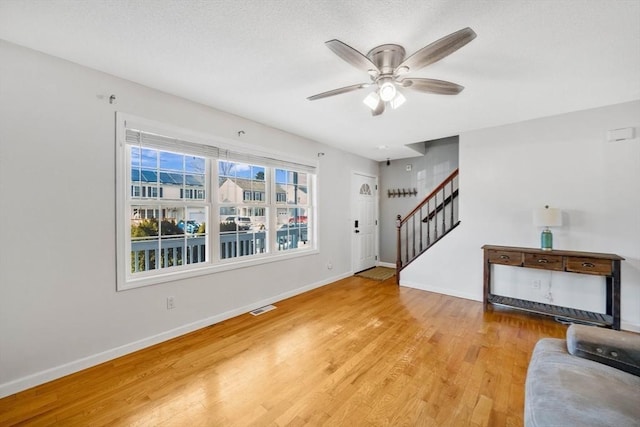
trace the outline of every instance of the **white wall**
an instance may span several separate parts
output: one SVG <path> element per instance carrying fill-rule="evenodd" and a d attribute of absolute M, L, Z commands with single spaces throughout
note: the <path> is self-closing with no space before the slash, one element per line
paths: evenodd
<path fill-rule="evenodd" d="M 621 319 L 623 329 L 640 331 L 640 138 L 640 101 L 627 103 L 460 134 L 460 226 L 402 272 L 401 284 L 481 301 L 483 269 L 481 246 L 485 244 L 532 247 L 538 247 L 540 230 L 532 226 L 532 209 L 547 205 L 562 209 L 565 225 L 554 231 L 554 247 L 558 249 L 614 253 L 626 258 L 622 263 Z M 544 301 L 550 284 L 555 304 L 603 310 L 604 284 L 592 277 L 511 268 L 497 273 L 494 284 L 502 290 Z M 606 142 L 607 130 L 634 126 L 636 139 L 622 142 Z M 532 280 L 542 280 L 541 290 L 533 289 Z"/>
<path fill-rule="evenodd" d="M 0 396 L 5 395 L 247 311 L 351 274 L 350 246 L 344 244 L 344 235 L 350 235 L 349 215 L 334 206 L 350 206 L 349 184 L 352 169 L 377 175 L 377 163 L 302 138 L 21 47 L 0 41 L 0 306 Z M 318 151 L 326 154 L 319 159 L 319 254 L 116 293 L 115 253 L 115 110 L 203 133 L 233 140 L 244 129 L 243 142 L 299 158 L 317 160 Z M 176 309 L 166 310 L 166 296 L 175 296 Z M 116 94 L 116 105 L 97 96 Z M 329 259 L 334 269 L 326 269 Z"/>

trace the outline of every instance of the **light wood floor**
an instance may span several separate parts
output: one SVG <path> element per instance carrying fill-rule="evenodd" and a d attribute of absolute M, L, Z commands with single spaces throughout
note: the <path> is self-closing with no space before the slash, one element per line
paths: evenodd
<path fill-rule="evenodd" d="M 237 426 L 385 426 L 522 426 L 525 374 L 534 342 L 543 337 L 562 337 L 567 328 L 548 319 L 507 310 L 482 313 L 482 303 L 395 286 L 393 277 L 383 283 L 355 276 L 275 304 L 279 308 L 256 317 L 247 314 L 0 400 L 0 425 L 34 425 Z"/>

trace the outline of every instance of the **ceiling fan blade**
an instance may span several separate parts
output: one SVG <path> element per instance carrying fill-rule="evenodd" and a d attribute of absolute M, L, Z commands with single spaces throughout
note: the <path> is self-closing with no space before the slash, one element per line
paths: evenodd
<path fill-rule="evenodd" d="M 461 92 L 465 88 L 462 86 L 451 82 L 433 79 L 421 78 L 408 78 L 397 81 L 401 86 L 423 92 L 446 95 L 455 95 Z"/>
<path fill-rule="evenodd" d="M 379 99 L 378 103 L 375 109 L 372 110 L 372 116 L 377 116 L 382 114 L 385 110 L 385 102 L 381 99 Z"/>
<path fill-rule="evenodd" d="M 475 38 L 477 34 L 470 28 L 468 27 L 448 35 L 424 47 L 416 52 L 408 58 L 396 68 L 398 74 L 402 74 L 418 70 L 426 66 L 436 62 L 451 54 L 457 50 L 464 46 Z"/>
<path fill-rule="evenodd" d="M 377 66 L 370 61 L 367 57 L 355 49 L 344 43 L 336 39 L 334 39 L 329 41 L 325 42 L 328 48 L 341 58 L 356 68 L 365 72 L 373 71 L 377 74 L 381 73 Z"/>
<path fill-rule="evenodd" d="M 315 100 L 328 97 L 345 93 L 363 88 L 370 86 L 370 83 L 362 83 L 353 85 L 332 90 L 311 96 L 306 99 L 310 100 Z"/>

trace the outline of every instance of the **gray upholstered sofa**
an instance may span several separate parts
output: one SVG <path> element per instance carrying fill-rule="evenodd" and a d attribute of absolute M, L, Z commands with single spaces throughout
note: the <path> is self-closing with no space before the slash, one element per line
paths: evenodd
<path fill-rule="evenodd" d="M 578 426 L 640 426 L 640 334 L 610 330 L 592 326 L 572 325 L 568 328 L 566 340 L 547 338 L 540 340 L 535 346 L 527 373 L 525 391 L 525 427 Z"/>

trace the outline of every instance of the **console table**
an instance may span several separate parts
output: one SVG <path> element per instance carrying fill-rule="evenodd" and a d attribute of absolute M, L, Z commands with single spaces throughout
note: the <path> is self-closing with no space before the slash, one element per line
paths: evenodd
<path fill-rule="evenodd" d="M 620 326 L 620 271 L 621 261 L 625 259 L 614 254 L 558 250 L 546 251 L 539 249 L 502 246 L 484 245 L 484 293 L 483 302 L 485 312 L 490 304 L 494 304 L 512 307 L 531 312 L 593 324 L 619 330 Z M 606 277 L 606 313 L 600 313 L 552 305 L 493 294 L 491 290 L 491 264 L 497 264 L 518 267 L 532 268 L 602 276 Z"/>

